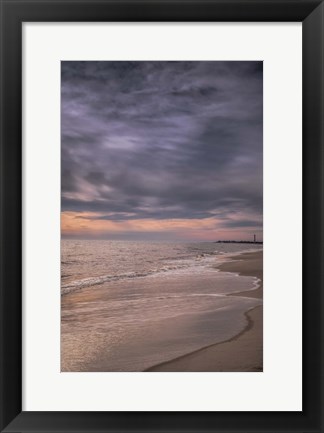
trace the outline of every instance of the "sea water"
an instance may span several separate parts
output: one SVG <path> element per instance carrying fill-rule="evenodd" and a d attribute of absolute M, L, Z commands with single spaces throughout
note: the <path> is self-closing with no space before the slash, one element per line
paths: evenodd
<path fill-rule="evenodd" d="M 263 248 L 255 244 L 199 243 L 178 243 L 76 240 L 62 240 L 61 275 L 61 365 L 62 371 L 142 371 L 152 366 L 175 358 L 198 349 L 233 337 L 246 326 L 245 312 L 254 307 L 261 304 L 261 300 L 240 296 L 228 296 L 234 293 L 250 290 L 257 286 L 257 278 L 218 271 L 217 265 L 244 251 L 251 251 Z"/>

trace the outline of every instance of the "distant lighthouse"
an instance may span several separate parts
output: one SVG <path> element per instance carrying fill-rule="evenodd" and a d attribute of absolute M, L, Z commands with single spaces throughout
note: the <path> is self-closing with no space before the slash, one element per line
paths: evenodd
<path fill-rule="evenodd" d="M 254 233 L 254 244 L 256 241 L 256 235 Z"/>

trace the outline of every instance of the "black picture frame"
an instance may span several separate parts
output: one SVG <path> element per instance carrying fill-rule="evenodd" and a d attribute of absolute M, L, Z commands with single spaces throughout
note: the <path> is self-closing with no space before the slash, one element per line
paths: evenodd
<path fill-rule="evenodd" d="M 321 0 L 208 0 L 159 1 L 59 0 L 0 0 L 1 10 L 1 226 L 0 262 L 1 266 L 1 342 L 0 395 L 1 407 L 0 432 L 195 432 L 323 432 L 324 349 L 323 236 L 323 148 L 324 6 Z M 196 21 L 303 22 L 303 246 L 303 410 L 299 412 L 22 412 L 22 184 L 22 22 L 72 22 L 83 22 L 110 21 Z"/>

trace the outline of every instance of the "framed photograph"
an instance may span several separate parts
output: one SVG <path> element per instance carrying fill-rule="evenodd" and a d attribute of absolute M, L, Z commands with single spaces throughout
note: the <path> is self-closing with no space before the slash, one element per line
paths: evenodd
<path fill-rule="evenodd" d="M 323 284 L 322 280 L 323 126 L 323 3 L 319 1 L 204 1 L 200 2 L 55 0 L 25 1 L 1 0 L 1 411 L 0 424 L 2 432 L 87 432 L 230 431 L 323 432 Z"/>

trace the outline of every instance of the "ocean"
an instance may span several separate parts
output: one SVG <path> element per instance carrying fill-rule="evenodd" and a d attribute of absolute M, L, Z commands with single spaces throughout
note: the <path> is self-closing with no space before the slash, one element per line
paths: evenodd
<path fill-rule="evenodd" d="M 203 242 L 199 243 L 175 243 L 93 240 L 62 240 L 61 249 L 61 371 L 143 371 L 150 367 L 214 343 L 233 337 L 246 326 L 245 312 L 263 302 L 258 299 L 228 295 L 232 293 L 252 290 L 258 283 L 256 278 L 218 271 L 216 265 L 229 259 L 234 254 L 262 249 L 262 245 Z"/>

